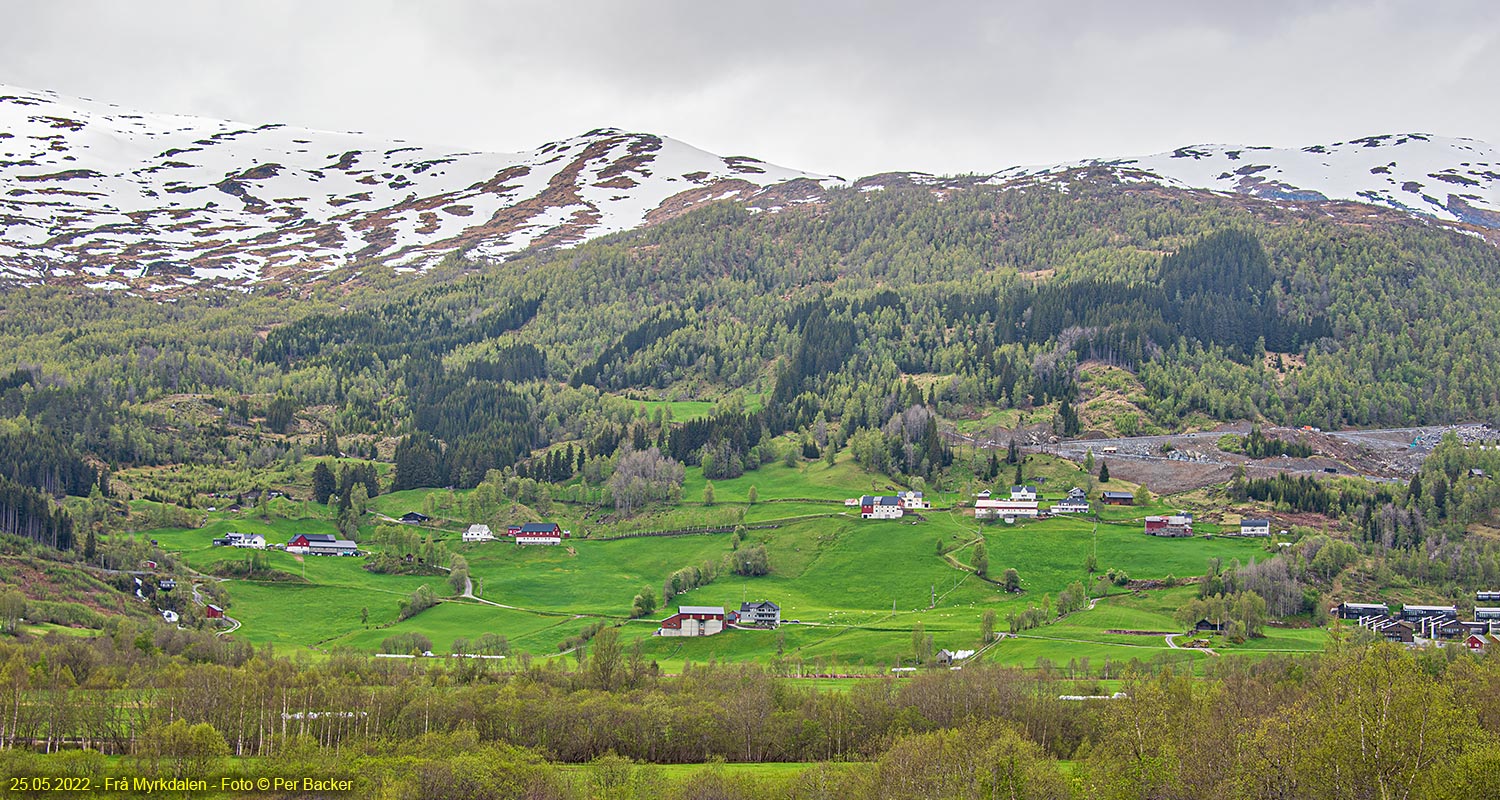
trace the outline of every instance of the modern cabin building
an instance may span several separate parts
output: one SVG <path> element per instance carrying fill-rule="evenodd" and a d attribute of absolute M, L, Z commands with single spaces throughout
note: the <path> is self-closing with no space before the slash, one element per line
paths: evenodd
<path fill-rule="evenodd" d="M 1389 609 L 1385 604 L 1373 603 L 1357 603 L 1343 602 L 1335 610 L 1337 616 L 1342 619 L 1353 620 L 1369 617 L 1384 617 L 1389 615 Z"/>
<path fill-rule="evenodd" d="M 1405 605 L 1397 616 L 1401 619 L 1414 622 L 1422 619 L 1439 618 L 1457 620 L 1457 608 L 1452 606 Z"/>

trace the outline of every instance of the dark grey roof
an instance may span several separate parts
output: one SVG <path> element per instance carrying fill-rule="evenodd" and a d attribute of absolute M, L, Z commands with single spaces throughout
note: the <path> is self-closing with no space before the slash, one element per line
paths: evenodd
<path fill-rule="evenodd" d="M 548 534 L 557 532 L 558 527 L 556 523 L 549 522 L 547 523 L 525 523 L 520 528 L 520 533 L 539 533 Z"/>

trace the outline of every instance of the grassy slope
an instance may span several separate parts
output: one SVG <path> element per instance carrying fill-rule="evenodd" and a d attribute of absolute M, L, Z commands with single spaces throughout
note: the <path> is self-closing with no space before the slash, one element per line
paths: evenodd
<path fill-rule="evenodd" d="M 1003 631 L 1007 615 L 1054 597 L 1072 581 L 1088 581 L 1083 562 L 1092 547 L 1100 570 L 1118 569 L 1137 579 L 1199 575 L 1208 557 L 1247 560 L 1265 556 L 1261 543 L 1224 538 L 1173 540 L 1143 536 L 1139 517 L 1174 509 L 1160 500 L 1146 506 L 1100 508 L 1100 520 L 1073 518 L 981 526 L 962 510 L 927 512 L 923 521 L 862 521 L 846 513 L 843 498 L 895 485 L 842 459 L 831 468 L 820 461 L 788 467 L 777 461 L 733 480 L 714 481 L 716 505 L 702 506 L 702 472 L 690 467 L 682 505 L 620 524 L 600 523 L 587 507 L 555 503 L 549 514 L 578 535 L 563 548 L 520 548 L 502 541 L 462 545 L 464 493 L 421 489 L 375 498 L 371 509 L 392 517 L 421 506 L 432 493 L 443 524 L 434 534 L 468 559 L 477 592 L 513 610 L 464 601 L 445 604 L 397 623 L 398 602 L 425 582 L 442 597 L 453 594 L 443 578 L 375 575 L 362 570 L 362 559 L 308 558 L 301 564 L 285 553 L 270 552 L 271 567 L 306 576 L 309 584 L 228 582 L 232 614 L 246 624 L 241 634 L 256 642 L 374 650 L 390 634 L 418 630 L 445 651 L 455 638 L 490 632 L 506 635 L 514 648 L 542 655 L 557 653 L 558 644 L 598 617 L 624 619 L 638 590 L 660 592 L 663 580 L 678 568 L 721 562 L 735 547 L 730 533 L 599 541 L 585 538 L 641 528 L 782 521 L 776 529 L 749 531 L 743 546 L 766 545 L 773 574 L 751 579 L 727 573 L 673 602 L 731 607 L 743 600 L 772 599 L 783 606 L 783 619 L 801 621 L 775 632 L 735 631 L 703 639 L 659 639 L 649 619 L 625 624 L 621 637 L 673 672 L 687 661 L 797 659 L 810 666 L 882 670 L 911 656 L 913 628 L 920 624 L 938 648 L 975 648 L 983 611 L 994 608 Z M 1205 652 L 1168 649 L 1164 638 L 1103 634 L 1107 629 L 1174 630 L 1171 614 L 1191 589 L 1121 596 L 1117 588 L 1096 607 L 993 647 L 984 656 L 993 661 L 1030 666 L 1038 660 L 1206 659 Z M 209 540 L 231 529 L 264 533 L 270 542 L 283 542 L 298 532 L 334 532 L 330 515 L 320 506 L 285 504 L 274 509 L 295 518 L 266 521 L 218 512 L 197 530 L 159 530 L 150 534 L 197 569 L 246 554 L 210 547 Z M 939 556 L 938 542 L 965 566 L 979 537 L 987 544 L 992 578 L 1013 566 L 1027 591 L 1011 596 Z M 1085 477 L 1066 462 L 1034 455 L 1025 466 L 1027 480 L 1044 475 L 1043 496 L 1057 495 Z M 1322 631 L 1272 630 L 1270 637 L 1238 648 L 1248 654 L 1321 647 Z M 938 506 L 954 501 L 954 494 L 929 493 Z M 837 502 L 767 502 L 793 497 Z M 745 504 L 752 484 L 760 502 Z M 368 626 L 360 623 L 361 608 L 369 610 Z"/>

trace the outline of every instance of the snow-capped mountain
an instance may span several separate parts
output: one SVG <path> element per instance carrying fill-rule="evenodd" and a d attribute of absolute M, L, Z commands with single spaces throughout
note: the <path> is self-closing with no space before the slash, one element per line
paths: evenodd
<path fill-rule="evenodd" d="M 277 124 L 250 125 L 197 117 L 135 112 L 105 103 L 0 85 L 0 281 L 81 283 L 95 288 L 159 290 L 205 283 L 231 286 L 320 275 L 337 268 L 369 261 L 421 269 L 454 252 L 492 261 L 534 246 L 560 246 L 661 221 L 703 202 L 730 198 L 771 210 L 794 203 L 820 202 L 842 179 L 787 169 L 746 157 L 721 157 L 663 137 L 604 128 L 522 153 L 471 152 Z M 984 178 L 937 178 L 916 173 L 889 173 L 857 181 L 854 188 L 868 192 L 892 182 L 947 187 L 1068 181 L 1105 170 L 1121 181 L 1241 194 L 1278 202 L 1352 201 L 1382 206 L 1450 223 L 1500 230 L 1500 153 L 1477 140 L 1404 133 L 1296 149 L 1202 144 L 1142 158 L 1095 159 L 1042 167 L 1015 167 Z"/>
<path fill-rule="evenodd" d="M 566 244 L 637 227 L 707 200 L 750 197 L 768 187 L 780 188 L 778 203 L 820 196 L 820 185 L 839 180 L 779 167 L 746 157 L 720 157 L 668 138 L 604 128 L 520 154 L 470 152 L 276 124 L 249 125 L 196 117 L 133 112 L 110 104 L 0 85 L 0 275 L 28 283 L 80 278 L 96 288 L 169 287 L 206 281 L 221 285 L 324 272 L 364 260 L 421 267 L 459 250 L 479 258 L 498 258 L 538 244 Z"/>
<path fill-rule="evenodd" d="M 1335 200 L 1366 203 L 1442 220 L 1500 229 L 1500 155 L 1492 145 L 1473 139 L 1441 137 L 1428 134 L 1369 136 L 1345 142 L 1294 149 L 1200 144 L 1142 158 L 1094 159 L 1043 168 L 1015 168 L 995 174 L 993 183 L 1058 174 L 1077 169 L 1103 167 L 1112 170 L 1123 180 L 1157 183 L 1167 186 L 1244 194 L 1270 200 L 1309 202 Z"/>

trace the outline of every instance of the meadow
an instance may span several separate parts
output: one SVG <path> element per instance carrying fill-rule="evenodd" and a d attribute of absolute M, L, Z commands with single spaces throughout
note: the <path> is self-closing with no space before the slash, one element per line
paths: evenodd
<path fill-rule="evenodd" d="M 823 462 L 771 463 L 735 479 L 714 481 L 713 505 L 704 505 L 702 470 L 689 467 L 683 503 L 621 520 L 601 516 L 589 506 L 552 502 L 547 515 L 575 533 L 560 547 L 519 547 L 504 541 L 463 543 L 468 491 L 420 489 L 374 497 L 360 529 L 364 539 L 381 520 L 426 507 L 436 511 L 434 522 L 416 529 L 467 560 L 476 600 L 457 597 L 444 576 L 377 575 L 364 570 L 364 558 L 296 557 L 275 549 L 266 553 L 269 566 L 294 577 L 285 581 L 223 580 L 240 632 L 249 641 L 328 652 L 343 647 L 372 653 L 392 634 L 421 632 L 441 655 L 457 640 L 492 633 L 505 636 L 515 654 L 558 658 L 580 630 L 601 620 L 620 625 L 621 642 L 671 673 L 707 661 L 780 663 L 789 671 L 874 673 L 913 663 L 916 640 L 930 635 L 933 649 L 981 649 L 981 618 L 992 609 L 1002 633 L 1011 614 L 1051 604 L 1068 585 L 1081 581 L 1095 600 L 1095 606 L 983 649 L 982 660 L 1024 666 L 1162 659 L 1199 662 L 1217 655 L 1169 646 L 1164 636 L 1106 634 L 1110 630 L 1175 631 L 1171 613 L 1195 591 L 1192 587 L 1132 592 L 1101 578 L 1111 570 L 1137 580 L 1181 579 L 1202 574 L 1209 559 L 1244 562 L 1269 556 L 1264 542 L 1218 537 L 1164 539 L 1143 535 L 1140 518 L 1177 510 L 1168 497 L 1137 506 L 1099 506 L 1094 515 L 1007 523 L 977 522 L 961 502 L 975 489 L 928 493 L 937 509 L 891 521 L 860 520 L 844 498 L 902 488 L 841 458 L 831 466 Z M 251 510 L 205 512 L 200 527 L 159 529 L 147 534 L 193 569 L 210 573 L 218 561 L 249 558 L 249 553 L 211 546 L 212 539 L 232 530 L 264 534 L 270 543 L 283 543 L 297 533 L 337 533 L 332 512 L 320 505 L 277 500 L 264 519 Z M 748 600 L 771 600 L 781 605 L 784 625 L 777 631 L 735 630 L 702 639 L 657 638 L 654 623 L 680 604 L 734 607 Z M 1094 485 L 1070 462 L 1033 455 L 1026 464 L 1027 481 L 1040 483 L 1045 499 L 1057 499 L 1071 484 L 1134 491 L 1131 484 Z M 664 580 L 679 569 L 696 567 L 717 573 L 714 581 L 682 594 L 644 619 L 631 620 L 632 600 L 642 591 L 661 597 Z M 1236 656 L 1319 649 L 1321 630 L 1270 629 L 1268 636 L 1234 649 Z M 764 546 L 771 574 L 750 578 L 727 568 L 735 549 Z M 398 620 L 401 603 L 424 584 L 445 601 L 409 619 Z M 635 531 L 702 525 L 744 526 L 741 532 L 629 537 Z M 969 569 L 978 542 L 987 547 L 989 581 Z M 1006 594 L 996 582 L 1011 567 L 1020 575 L 1022 592 Z M 511 513 L 538 518 L 538 510 L 512 506 Z"/>

